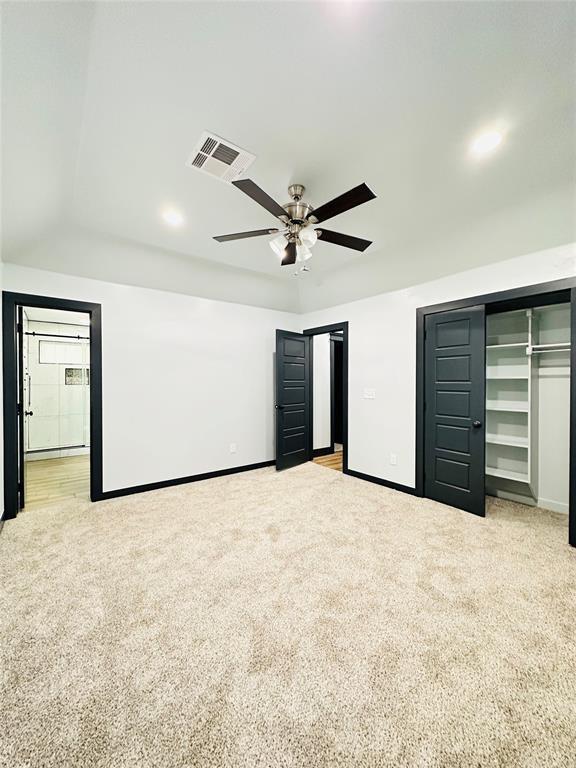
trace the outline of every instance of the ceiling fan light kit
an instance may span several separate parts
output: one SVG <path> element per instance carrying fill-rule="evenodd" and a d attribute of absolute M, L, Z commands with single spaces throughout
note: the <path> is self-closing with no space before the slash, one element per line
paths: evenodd
<path fill-rule="evenodd" d="M 281 258 L 281 266 L 293 265 L 297 262 L 304 262 L 312 257 L 311 248 L 320 240 L 363 252 L 372 242 L 368 240 L 323 229 L 318 229 L 315 225 L 377 197 L 364 183 L 350 190 L 316 209 L 309 203 L 302 200 L 306 188 L 301 184 L 291 184 L 288 189 L 291 200 L 282 207 L 250 179 L 239 179 L 231 183 L 281 221 L 285 227 L 280 229 L 256 230 L 214 237 L 219 243 L 263 235 L 276 234 L 269 244 L 274 253 Z M 305 266 L 299 271 L 304 272 L 309 271 L 309 267 Z"/>

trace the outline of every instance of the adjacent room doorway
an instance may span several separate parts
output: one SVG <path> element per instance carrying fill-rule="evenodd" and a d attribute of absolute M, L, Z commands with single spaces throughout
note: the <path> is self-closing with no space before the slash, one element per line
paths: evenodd
<path fill-rule="evenodd" d="M 313 442 L 313 462 L 337 471 L 343 471 L 343 412 L 344 408 L 343 393 L 343 335 L 341 331 L 319 334 L 310 337 L 313 348 L 313 363 L 312 392 L 313 414 L 312 424 Z"/>
<path fill-rule="evenodd" d="M 67 498 L 100 499 L 102 494 L 101 332 L 99 304 L 3 292 L 4 445 L 5 519 L 11 519 L 23 508 L 33 509 Z"/>
<path fill-rule="evenodd" d="M 315 460 L 343 472 L 347 471 L 348 461 L 348 323 L 339 323 L 306 330 L 302 333 L 277 330 L 276 337 L 275 389 L 276 393 L 276 468 L 280 470 L 309 461 Z"/>

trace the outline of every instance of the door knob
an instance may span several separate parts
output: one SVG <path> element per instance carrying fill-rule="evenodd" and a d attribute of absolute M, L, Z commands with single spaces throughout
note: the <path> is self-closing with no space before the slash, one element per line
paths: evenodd
<path fill-rule="evenodd" d="M 479 428 L 482 426 L 482 422 L 477 420 L 475 420 L 474 422 L 473 420 L 472 426 L 475 428 Z"/>
<path fill-rule="evenodd" d="M 24 415 L 27 416 L 31 416 L 33 415 L 33 411 L 24 411 Z"/>
<path fill-rule="evenodd" d="M 277 405 L 274 407 L 278 410 L 284 409 L 284 405 Z"/>

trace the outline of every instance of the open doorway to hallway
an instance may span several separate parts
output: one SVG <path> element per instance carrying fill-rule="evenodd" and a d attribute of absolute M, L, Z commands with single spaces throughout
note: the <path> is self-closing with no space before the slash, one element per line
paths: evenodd
<path fill-rule="evenodd" d="M 19 311 L 22 327 L 19 337 L 21 345 L 21 364 L 19 372 L 23 397 L 23 501 L 26 509 L 34 509 L 65 498 L 77 497 L 86 500 L 90 499 L 90 317 L 86 313 L 22 306 Z"/>
<path fill-rule="evenodd" d="M 313 462 L 338 471 L 343 472 L 343 428 L 344 406 L 343 377 L 343 332 L 338 330 L 330 333 L 319 334 L 312 337 L 313 349 L 313 422 L 312 426 L 313 436 Z"/>
<path fill-rule="evenodd" d="M 4 495 L 4 520 L 14 519 L 20 510 L 46 505 L 57 499 L 80 497 L 94 501 L 102 499 L 102 353 L 101 306 L 93 302 L 2 291 L 2 302 Z"/>

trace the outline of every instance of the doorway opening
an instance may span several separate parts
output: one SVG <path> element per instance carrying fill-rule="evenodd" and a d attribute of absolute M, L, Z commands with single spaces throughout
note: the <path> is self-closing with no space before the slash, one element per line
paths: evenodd
<path fill-rule="evenodd" d="M 90 319 L 89 314 L 23 306 L 19 308 L 23 331 L 18 335 L 22 345 L 22 368 L 23 412 L 24 493 L 23 504 L 27 509 L 42 507 L 55 501 L 73 497 L 90 500 Z"/>
<path fill-rule="evenodd" d="M 330 456 L 339 472 L 348 473 L 348 323 L 344 322 L 308 329 L 301 333 L 280 330 L 276 331 L 275 382 L 276 470 L 283 470 L 322 457 Z"/>
<path fill-rule="evenodd" d="M 311 340 L 313 349 L 312 386 L 313 417 L 312 424 L 313 450 L 313 462 L 342 473 L 343 469 L 343 413 L 344 409 L 343 392 L 343 331 L 314 335 Z"/>
<path fill-rule="evenodd" d="M 96 501 L 102 498 L 101 317 L 99 304 L 3 292 L 4 456 L 5 490 L 4 495 L 5 519 L 13 518 L 22 510 L 37 509 L 65 499 L 74 498 Z"/>

